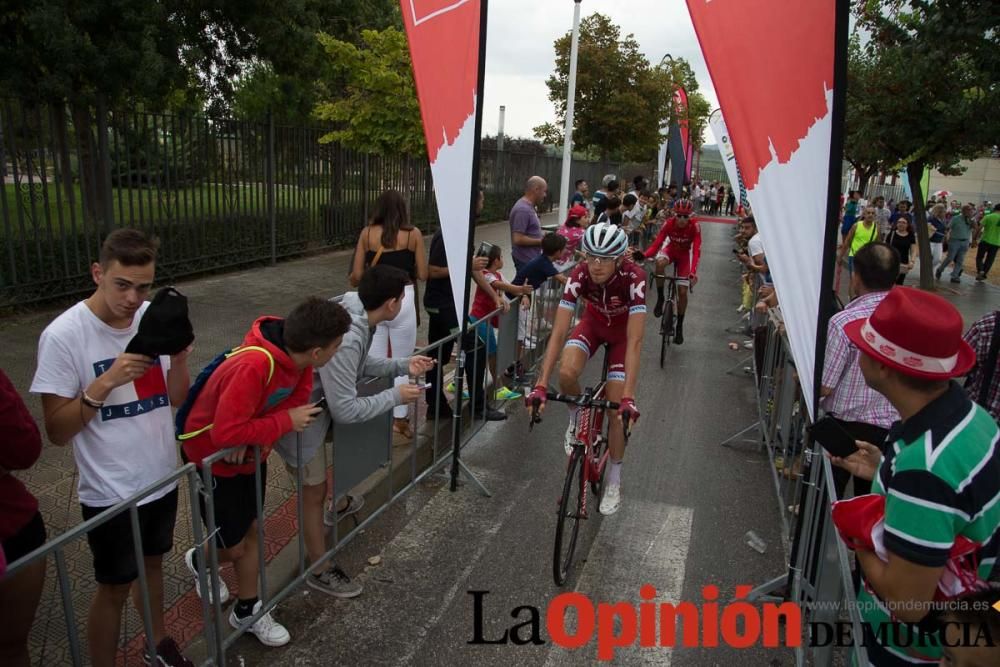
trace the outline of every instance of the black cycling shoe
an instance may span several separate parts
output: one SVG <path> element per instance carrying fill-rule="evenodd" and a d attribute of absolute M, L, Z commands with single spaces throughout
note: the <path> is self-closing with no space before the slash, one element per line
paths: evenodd
<path fill-rule="evenodd" d="M 683 344 L 684 340 L 682 332 L 678 329 L 673 338 L 673 343 L 678 345 Z"/>
<path fill-rule="evenodd" d="M 664 308 L 664 299 L 659 299 L 656 304 L 654 311 L 654 317 L 658 318 L 662 317 L 663 312 Z"/>

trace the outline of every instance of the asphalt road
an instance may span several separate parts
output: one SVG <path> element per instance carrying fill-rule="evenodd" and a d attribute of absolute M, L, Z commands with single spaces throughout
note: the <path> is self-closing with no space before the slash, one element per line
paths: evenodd
<path fill-rule="evenodd" d="M 643 417 L 634 430 L 623 470 L 623 507 L 615 516 L 601 517 L 595 510 L 583 527 L 574 571 L 564 588 L 555 587 L 550 574 L 556 503 L 564 475 L 564 407 L 551 405 L 546 419 L 529 434 L 526 413 L 520 406 L 511 406 L 509 421 L 490 425 L 464 452 L 465 461 L 494 495 L 487 499 L 467 483 L 451 494 L 442 478 L 420 486 L 347 547 L 338 559 L 347 571 L 359 574 L 366 592 L 352 601 L 336 600 L 307 588 L 279 607 L 275 615 L 289 628 L 294 640 L 283 649 L 266 649 L 250 636 L 241 639 L 230 654 L 248 665 L 592 665 L 598 656 L 596 639 L 573 651 L 555 646 L 546 627 L 546 608 L 558 594 L 576 591 L 596 602 L 624 602 L 636 607 L 644 583 L 655 587 L 657 602 L 703 601 L 703 586 L 718 585 L 722 602 L 732 598 L 737 584 L 757 584 L 783 573 L 785 558 L 779 536 L 779 517 L 766 456 L 750 449 L 721 447 L 719 443 L 755 420 L 751 380 L 725 373 L 745 355 L 728 349 L 727 342 L 743 338 L 724 332 L 737 321 L 738 269 L 730 260 L 732 225 L 705 224 L 701 279 L 691 299 L 683 346 L 670 348 L 666 370 L 658 368 L 659 340 L 656 321 L 649 317 L 637 398 Z M 616 651 L 614 664 L 725 665 L 793 664 L 790 651 L 718 648 L 635 648 Z M 531 607 L 538 608 L 538 643 L 469 644 L 474 636 L 474 596 L 469 591 L 490 591 L 482 596 L 482 639 L 497 641 L 511 626 L 531 620 Z M 769 543 L 765 555 L 750 549 L 742 539 L 752 529 Z M 529 622 L 516 635 L 524 641 L 532 635 Z M 381 555 L 379 566 L 366 566 L 368 557 Z"/>

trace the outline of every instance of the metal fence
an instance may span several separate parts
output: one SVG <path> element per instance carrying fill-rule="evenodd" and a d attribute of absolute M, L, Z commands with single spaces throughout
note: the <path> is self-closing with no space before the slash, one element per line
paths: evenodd
<path fill-rule="evenodd" d="M 436 413 L 426 414 L 423 409 L 413 410 L 415 427 L 412 439 L 406 440 L 392 433 L 391 411 L 359 424 L 335 424 L 324 447 L 333 447 L 332 496 L 340 499 L 348 490 L 365 489 L 366 505 L 373 508 L 361 522 L 350 516 L 334 523 L 327 536 L 328 549 L 322 558 L 308 564 L 303 531 L 303 464 L 295 467 L 294 500 L 297 531 L 288 548 L 296 549 L 294 570 L 266 567 L 263 489 L 267 482 L 259 456 L 254 456 L 255 468 L 255 502 L 257 509 L 257 542 L 261 607 L 253 617 L 254 621 L 300 589 L 308 577 L 419 483 L 453 463 L 485 424 L 485 416 L 472 408 L 493 395 L 500 382 L 499 371 L 486 383 L 470 382 L 468 399 L 455 400 L 463 427 L 454 446 L 455 422 Z M 144 499 L 175 484 L 190 507 L 190 521 L 175 526 L 175 548 L 182 551 L 205 544 L 206 567 L 199 574 L 198 589 L 211 592 L 198 602 L 201 624 L 187 652 L 204 665 L 225 665 L 227 652 L 246 631 L 248 623 L 235 630 L 228 622 L 219 596 L 220 578 L 218 547 L 212 537 L 217 528 L 212 496 L 213 480 L 211 465 L 233 450 L 222 450 L 203 461 L 200 469 L 189 462 L 134 496 L 69 529 L 9 566 L 8 577 L 37 561 L 54 561 L 57 584 L 40 604 L 56 617 L 54 623 L 36 621 L 34 632 L 43 633 L 31 657 L 32 664 L 46 664 L 48 643 L 62 637 L 68 638 L 67 664 L 88 665 L 82 634 L 86 613 L 73 593 L 90 582 L 89 572 L 74 571 L 66 551 L 81 548 L 88 534 L 120 514 L 128 513 L 133 529 L 133 547 L 138 565 L 137 603 L 142 609 L 140 626 L 125 624 L 119 648 L 120 664 L 141 664 L 143 650 L 154 656 L 155 646 L 147 639 L 152 636 L 150 594 L 143 565 L 143 546 L 138 524 L 138 508 Z M 544 349 L 560 291 L 552 280 L 525 309 L 517 299 L 506 312 L 499 309 L 470 324 L 470 335 L 461 346 L 469 378 L 482 378 L 487 364 L 501 370 L 514 362 L 523 350 L 528 370 L 535 362 L 534 352 Z M 436 358 L 437 387 L 445 386 L 456 371 L 448 351 L 461 341 L 458 331 L 414 353 Z M 498 318 L 495 364 L 490 363 L 484 338 L 476 334 L 478 326 Z M 391 379 L 370 379 L 359 384 L 359 395 L 366 395 L 391 385 Z M 174 605 L 192 586 L 189 578 L 178 586 L 170 585 L 176 594 L 163 602 Z M 489 491 L 463 463 L 460 470 L 479 491 L 489 496 Z M 301 438 L 296 438 L 295 461 L 302 461 Z M 523 342 L 529 332 L 535 338 Z"/>
<path fill-rule="evenodd" d="M 16 100 L 0 100 L 0 307 L 25 304 L 73 294 L 90 289 L 89 266 L 105 234 L 117 227 L 136 227 L 156 234 L 163 242 L 157 272 L 169 281 L 190 274 L 266 262 L 327 248 L 351 246 L 368 217 L 370 204 L 386 189 L 398 189 L 408 198 L 413 222 L 427 234 L 437 228 L 437 212 L 430 169 L 425 157 L 374 155 L 319 141 L 329 128 L 282 126 L 269 118 L 253 121 L 194 114 L 168 114 L 131 110 L 30 105 Z M 541 174 L 551 185 L 548 208 L 558 201 L 561 157 L 482 150 L 479 177 L 487 199 L 482 220 L 505 219 L 510 207 L 521 195 L 526 178 Z M 652 173 L 652 165 L 576 161 L 573 176 L 599 184 L 603 174 L 614 173 L 623 178 Z"/>
<path fill-rule="evenodd" d="M 843 664 L 868 665 L 867 654 L 862 642 L 863 628 L 851 573 L 851 559 L 833 524 L 830 504 L 837 499 L 829 460 L 824 456 L 822 448 L 809 437 L 809 419 L 779 310 L 772 310 L 756 329 L 754 341 L 756 357 L 752 365 L 756 391 L 757 422 L 722 443 L 752 442 L 768 454 L 782 528 L 782 538 L 789 557 L 787 574 L 757 587 L 749 598 L 761 600 L 777 599 L 795 602 L 801 609 L 803 634 L 800 645 L 795 648 L 796 664 L 823 667 Z M 839 622 L 851 625 L 854 644 L 850 647 L 839 647 L 823 639 L 808 636 L 820 624 L 826 627 Z M 744 438 L 748 433 L 757 433 L 757 438 Z"/>

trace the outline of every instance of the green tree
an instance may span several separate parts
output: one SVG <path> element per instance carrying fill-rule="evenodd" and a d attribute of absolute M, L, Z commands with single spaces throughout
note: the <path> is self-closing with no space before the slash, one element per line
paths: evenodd
<path fill-rule="evenodd" d="M 877 174 L 895 171 L 900 158 L 894 155 L 882 144 L 878 126 L 881 111 L 878 105 L 886 103 L 882 93 L 886 82 L 882 73 L 876 67 L 877 63 L 867 56 L 861 45 L 860 40 L 856 34 L 851 40 L 849 46 L 847 99 L 844 158 L 854 169 L 859 179 L 862 196 L 870 179 Z"/>
<path fill-rule="evenodd" d="M 976 2 L 965 0 L 868 0 L 856 7 L 857 24 L 871 35 L 860 51 L 861 65 L 878 73 L 883 84 L 870 91 L 871 113 L 854 115 L 854 130 L 907 170 L 912 193 L 920 255 L 920 286 L 929 289 L 934 285 L 924 203 L 926 195 L 919 182 L 926 166 L 947 173 L 962 173 L 959 161 L 982 156 L 1000 135 L 1000 86 L 996 83 L 1000 66 L 1000 16 L 996 2 Z"/>
<path fill-rule="evenodd" d="M 322 33 L 318 36 L 329 57 L 334 74 L 346 82 L 343 93 L 316 106 L 315 117 L 320 120 L 332 122 L 336 128 L 321 138 L 321 142 L 336 142 L 354 149 L 382 154 L 401 154 L 423 155 L 426 151 L 419 106 L 416 94 L 407 39 L 402 31 L 390 27 L 382 31 L 364 30 L 361 34 L 362 47 Z"/>
<path fill-rule="evenodd" d="M 238 117 L 256 120 L 263 119 L 269 111 L 279 123 L 301 125 L 309 122 L 317 104 L 324 99 L 330 99 L 342 93 L 347 83 L 331 67 L 330 60 L 322 43 L 314 37 L 319 31 L 342 41 L 362 47 L 362 29 L 381 30 L 391 26 L 403 30 L 398 0 L 368 0 L 364 3 L 353 0 L 310 0 L 309 9 L 303 12 L 299 31 L 284 36 L 277 48 L 260 53 L 235 85 L 231 110 Z"/>
<path fill-rule="evenodd" d="M 295 45 L 313 41 L 320 11 L 327 0 L 286 0 L 280 3 L 251 0 L 222 3 L 211 0 L 109 0 L 101 2 L 74 2 L 70 0 L 8 0 L 0 15 L 0 90 L 29 104 L 50 105 L 58 116 L 55 141 L 66 146 L 72 141 L 62 116 L 68 107 L 78 150 L 84 210 L 89 220 L 97 221 L 108 208 L 107 164 L 99 162 L 98 147 L 102 139 L 95 131 L 106 117 L 106 109 L 121 105 L 156 110 L 170 109 L 189 110 L 206 102 L 224 107 L 241 72 L 254 62 L 268 62 L 280 73 L 295 62 Z"/>
<path fill-rule="evenodd" d="M 648 160 L 654 156 L 661 141 L 660 124 L 671 115 L 672 77 L 670 70 L 651 67 L 631 33 L 622 39 L 620 28 L 604 15 L 596 13 L 582 19 L 580 26 L 573 138 L 576 149 L 597 154 L 601 159 Z M 566 113 L 571 34 L 567 33 L 555 41 L 556 69 L 547 81 L 550 100 L 555 104 L 557 121 L 534 127 L 535 136 L 547 144 L 561 144 Z"/>

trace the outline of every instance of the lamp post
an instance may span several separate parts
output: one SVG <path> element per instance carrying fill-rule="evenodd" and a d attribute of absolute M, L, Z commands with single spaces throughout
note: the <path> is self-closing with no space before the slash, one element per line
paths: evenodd
<path fill-rule="evenodd" d="M 574 118 L 576 80 L 579 40 L 579 31 L 581 4 L 582 0 L 574 0 L 574 15 L 571 41 L 570 64 L 564 134 L 564 139 L 559 206 L 559 222 L 566 219 L 568 208 L 572 151 L 572 134 Z"/>

